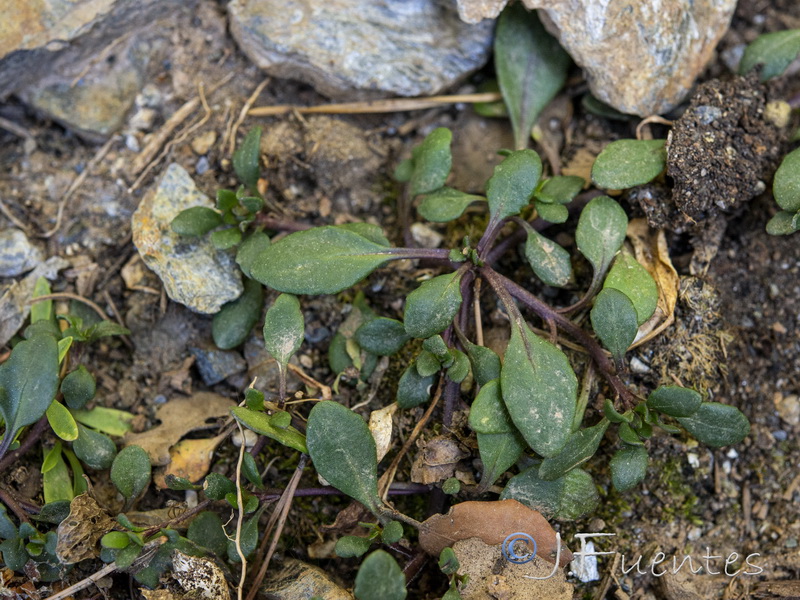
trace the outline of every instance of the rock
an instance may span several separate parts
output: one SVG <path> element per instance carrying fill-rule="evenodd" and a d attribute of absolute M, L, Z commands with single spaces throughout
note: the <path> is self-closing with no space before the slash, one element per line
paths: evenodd
<path fill-rule="evenodd" d="M 247 56 L 258 66 L 274 76 L 301 80 L 310 83 L 323 94 L 334 97 L 352 94 L 355 89 L 370 95 L 390 95 L 413 96 L 435 94 L 456 83 L 485 64 L 491 50 L 493 23 L 468 25 L 460 21 L 451 0 L 353 0 L 265 2 L 258 0 L 232 0 L 228 5 L 231 33 Z"/>
<path fill-rule="evenodd" d="M 412 223 L 410 229 L 412 237 L 417 244 L 423 248 L 436 248 L 440 246 L 444 240 L 444 236 L 427 225 L 422 223 Z"/>
<path fill-rule="evenodd" d="M 209 386 L 214 385 L 222 381 L 228 377 L 246 370 L 247 366 L 246 362 L 238 352 L 221 350 L 213 346 L 211 347 L 190 347 L 190 351 L 196 358 L 196 365 L 205 384 Z"/>
<path fill-rule="evenodd" d="M 497 17 L 505 6 L 508 0 L 457 0 L 459 16 L 464 22 L 474 24 L 479 22 L 484 19 L 493 19 Z"/>
<path fill-rule="evenodd" d="M 216 250 L 206 235 L 192 238 L 177 235 L 170 229 L 171 221 L 182 210 L 195 206 L 213 207 L 211 200 L 197 189 L 189 174 L 176 163 L 169 166 L 157 185 L 146 194 L 132 218 L 132 233 L 133 241 L 146 265 L 159 276 L 169 297 L 196 312 L 204 314 L 214 314 L 220 310 L 222 305 L 237 298 L 243 291 L 240 272 L 230 252 Z"/>
<path fill-rule="evenodd" d="M 217 135 L 214 130 L 209 130 L 197 136 L 192 140 L 191 145 L 192 150 L 198 155 L 205 155 L 210 149 L 216 141 Z"/>
<path fill-rule="evenodd" d="M 523 0 L 528 8 L 540 8 L 543 23 L 585 72 L 593 94 L 602 101 L 623 112 L 643 116 L 666 113 L 681 101 L 711 57 L 717 43 L 727 29 L 736 4 L 735 0 L 668 0 L 632 2 L 625 0 L 612 0 L 600 3 L 593 0 Z"/>
<path fill-rule="evenodd" d="M 286 561 L 284 569 L 264 584 L 261 590 L 260 597 L 270 600 L 303 600 L 314 597 L 324 598 L 328 600 L 352 600 L 353 596 L 334 582 L 326 572 L 319 568 L 296 560 L 290 559 Z"/>
<path fill-rule="evenodd" d="M 800 422 L 800 402 L 797 394 L 790 394 L 785 396 L 779 392 L 775 392 L 773 400 L 777 411 L 781 419 L 790 425 L 797 426 Z"/>
<path fill-rule="evenodd" d="M 14 277 L 32 269 L 43 261 L 43 252 L 37 247 L 32 245 L 22 230 L 10 228 L 0 231 L 0 277 Z"/>

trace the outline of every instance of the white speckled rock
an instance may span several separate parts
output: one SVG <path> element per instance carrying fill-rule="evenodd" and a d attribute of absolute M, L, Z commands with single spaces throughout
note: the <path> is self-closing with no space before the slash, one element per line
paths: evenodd
<path fill-rule="evenodd" d="M 334 97 L 359 91 L 373 95 L 392 95 L 413 96 L 437 93 L 459 81 L 482 66 L 488 59 L 491 49 L 493 23 L 468 25 L 461 21 L 451 0 L 286 0 L 281 2 L 260 0 L 232 0 L 228 5 L 231 33 L 247 56 L 261 68 L 275 76 L 306 81 L 323 94 Z"/>
<path fill-rule="evenodd" d="M 667 112 L 683 99 L 711 57 L 717 43 L 727 29 L 736 4 L 735 0 L 603 0 L 523 0 L 527 8 L 541 8 L 544 24 L 558 39 L 577 64 L 583 68 L 593 93 L 597 98 L 623 112 L 644 116 Z"/>
<path fill-rule="evenodd" d="M 18 229 L 11 228 L 0 231 L 0 277 L 15 277 L 36 267 L 43 259 L 43 254 L 40 249 L 32 245 L 23 231 Z"/>
<path fill-rule="evenodd" d="M 194 238 L 180 236 L 171 231 L 171 221 L 182 210 L 195 206 L 213 207 L 212 201 L 195 187 L 195 183 L 183 168 L 174 163 L 169 166 L 156 186 L 146 194 L 132 218 L 132 230 L 133 242 L 147 266 L 157 274 L 164 284 L 167 296 L 198 313 L 211 314 L 218 312 L 224 303 L 236 299 L 243 291 L 240 272 L 231 254 L 214 248 L 207 236 Z"/>

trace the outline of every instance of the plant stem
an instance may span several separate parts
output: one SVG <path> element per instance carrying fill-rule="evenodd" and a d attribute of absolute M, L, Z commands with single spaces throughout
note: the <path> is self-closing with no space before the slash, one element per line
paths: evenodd
<path fill-rule="evenodd" d="M 460 384 L 448 379 L 445 383 L 443 395 L 444 400 L 443 409 L 443 415 L 442 420 L 444 427 L 449 429 L 452 425 L 453 416 L 455 411 L 455 407 L 460 395 Z"/>
<path fill-rule="evenodd" d="M 0 501 L 16 515 L 20 522 L 30 523 L 28 516 L 11 495 L 5 489 L 0 488 Z"/>
<path fill-rule="evenodd" d="M 550 320 L 567 333 L 583 346 L 625 406 L 625 410 L 633 408 L 637 401 L 637 397 L 629 390 L 616 374 L 614 366 L 600 345 L 582 329 L 573 323 L 566 317 L 522 287 L 488 267 L 481 267 L 481 274 L 487 279 L 503 301 L 503 296 L 510 294 L 545 321 Z"/>
<path fill-rule="evenodd" d="M 47 418 L 44 415 L 34 426 L 30 431 L 25 439 L 21 444 L 19 448 L 6 455 L 6 452 L 11 444 L 12 440 L 4 438 L 0 452 L 0 474 L 9 466 L 18 460 L 23 455 L 37 442 L 48 426 Z"/>
<path fill-rule="evenodd" d="M 421 484 L 400 482 L 391 484 L 388 494 L 389 496 L 422 494 L 429 493 L 431 489 L 430 486 Z M 296 497 L 331 496 L 342 496 L 346 494 L 333 487 L 327 486 L 325 487 L 299 488 L 295 490 L 294 495 Z M 261 492 L 253 492 L 254 495 L 263 501 L 271 501 L 281 497 L 282 490 L 272 489 L 268 489 Z"/>

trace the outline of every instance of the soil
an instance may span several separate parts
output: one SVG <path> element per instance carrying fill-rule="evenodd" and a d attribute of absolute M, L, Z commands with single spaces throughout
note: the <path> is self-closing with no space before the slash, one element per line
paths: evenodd
<path fill-rule="evenodd" d="M 672 132 L 669 180 L 638 188 L 623 199 L 632 215 L 646 215 L 654 225 L 667 227 L 670 255 L 682 279 L 675 324 L 651 343 L 629 354 L 646 368 L 627 373 L 628 383 L 643 390 L 674 380 L 703 389 L 713 400 L 738 406 L 753 424 L 749 438 L 735 447 L 712 451 L 687 438 L 657 434 L 649 444 L 651 461 L 646 483 L 623 495 L 612 490 L 607 466 L 614 449 L 606 443 L 587 466 L 601 492 L 602 503 L 596 515 L 559 526 L 573 552 L 580 547 L 576 532 L 614 533 L 615 537 L 595 540 L 598 550 L 612 553 L 599 559 L 599 581 L 584 584 L 571 576 L 575 598 L 701 600 L 798 596 L 800 562 L 800 237 L 768 237 L 764 225 L 778 209 L 768 192 L 772 171 L 787 148 L 785 132 L 762 117 L 767 101 L 800 94 L 798 75 L 782 80 L 780 90 L 728 75 L 725 60 L 735 47 L 765 32 L 800 26 L 800 4 L 792 0 L 740 3 L 731 29 Z M 164 39 L 170 43 L 170 66 L 152 79 L 163 100 L 151 126 L 117 136 L 105 147 L 92 145 L 13 100 L 0 106 L 0 115 L 27 130 L 36 145 L 0 129 L 0 195 L 4 210 L 0 225 L 21 227 L 49 256 L 64 256 L 71 264 L 53 284 L 54 292 L 72 292 L 92 300 L 131 329 L 130 346 L 116 339 L 89 348 L 84 362 L 98 380 L 97 404 L 134 412 L 139 430 L 153 427 L 155 408 L 167 399 L 207 390 L 240 401 L 243 389 L 257 375 L 260 389 L 274 393 L 278 376 L 255 334 L 241 352 L 249 369 L 208 388 L 192 363 L 192 348 L 210 344 L 211 321 L 167 300 L 158 279 L 142 265 L 130 241 L 130 218 L 145 190 L 173 160 L 184 166 L 207 195 L 234 186 L 226 133 L 263 76 L 243 57 L 227 33 L 219 3 L 205 0 L 164 27 Z M 262 124 L 266 196 L 276 219 L 314 225 L 366 221 L 382 225 L 392 242 L 403 241 L 395 210 L 400 188 L 389 178 L 395 166 L 423 136 L 439 125 L 455 129 L 453 186 L 477 193 L 499 159 L 494 150 L 511 144 L 508 122 L 481 118 L 464 106 L 408 113 L 304 118 L 298 115 L 246 120 L 239 131 Z M 579 101 L 584 87 L 577 71 L 545 120 L 554 127 L 538 149 L 552 171 L 581 172 L 581 156 L 596 154 L 606 142 L 635 135 L 635 121 L 611 121 L 586 112 Z M 346 516 L 346 500 L 323 496 L 296 500 L 276 556 L 277 563 L 293 557 L 319 566 L 346 588 L 352 586 L 357 561 L 331 559 L 330 533 L 321 527 Z M 335 382 L 326 355 L 333 335 L 353 309 L 354 291 L 303 300 L 307 339 L 295 363 L 309 376 L 330 386 Z M 402 316 L 403 299 L 431 269 L 406 263 L 374 273 L 360 288 L 377 314 L 394 318 Z M 183 124 L 191 133 L 173 136 L 173 144 L 140 184 L 132 167 L 138 151 L 182 104 L 196 96 L 197 82 L 206 81 L 209 114 L 200 109 Z M 363 413 L 389 404 L 413 349 L 406 348 L 361 384 L 355 376 L 339 384 L 337 399 L 350 407 L 366 403 Z M 256 105 L 313 105 L 327 102 L 305 84 L 273 80 L 259 94 Z M 22 498 L 41 503 L 37 451 L 2 476 L 2 486 Z M 648 561 L 660 552 L 670 561 L 691 554 L 696 564 L 711 552 L 718 575 L 654 577 Z M 409 587 L 410 598 L 440 598 L 447 586 L 431 560 Z M 273 451 L 267 457 L 269 487 L 284 489 L 295 465 Z M 185 501 L 183 492 L 150 491 L 138 508 L 161 509 Z M 443 506 L 443 495 L 398 497 L 398 509 L 424 512 L 426 504 Z M 463 221 L 431 227 L 456 245 L 471 230 Z M 395 418 L 403 441 L 424 412 L 416 408 Z M 230 444 L 219 447 L 214 470 L 231 473 L 235 449 Z M 504 316 L 494 307 L 485 306 L 487 338 L 504 326 Z M 561 244 L 574 249 L 574 220 L 550 230 Z M 113 575 L 111 597 L 129 597 L 129 576 Z M 456 417 L 454 428 L 461 447 L 475 454 L 475 442 Z M 526 285 L 532 280 L 513 256 L 500 263 Z M 569 304 L 573 293 L 541 290 L 553 304 Z M 624 554 L 626 570 L 640 554 L 643 574 L 618 570 Z M 97 570 L 83 565 L 68 576 L 71 583 Z M 458 91 L 471 91 L 491 72 L 488 68 Z M 746 556 L 763 570 L 757 575 L 744 574 Z M 707 157 L 725 155 L 731 147 L 737 160 L 707 162 Z M 202 155 L 196 152 L 211 131 L 217 139 Z M 412 461 L 402 464 L 397 480 L 407 482 Z M 93 474 L 95 487 L 111 489 L 103 474 Z M 300 487 L 319 485 L 308 468 Z M 743 569 L 736 577 L 724 574 L 725 558 L 734 553 L 727 570 Z M 234 75 L 216 92 L 207 89 L 230 73 Z M 290 391 L 304 389 L 300 379 L 289 378 Z M 703 117 L 699 107 L 712 107 L 713 120 Z M 713 131 L 713 154 L 702 142 Z M 445 433 L 439 425 L 427 437 Z M 96 588 L 79 597 L 97 597 Z"/>

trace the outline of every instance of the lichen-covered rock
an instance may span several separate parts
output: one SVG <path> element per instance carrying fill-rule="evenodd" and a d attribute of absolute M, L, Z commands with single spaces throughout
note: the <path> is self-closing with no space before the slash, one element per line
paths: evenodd
<path fill-rule="evenodd" d="M 168 168 L 156 186 L 147 193 L 132 218 L 132 234 L 134 243 L 146 265 L 156 273 L 162 281 L 168 297 L 198 313 L 213 314 L 219 311 L 223 304 L 237 298 L 243 291 L 240 272 L 230 252 L 216 250 L 206 235 L 195 238 L 179 236 L 171 230 L 171 221 L 182 210 L 195 206 L 213 207 L 211 200 L 197 189 L 189 174 L 180 166 L 173 163 Z"/>
<path fill-rule="evenodd" d="M 435 94 L 459 81 L 482 66 L 488 60 L 492 38 L 492 22 L 470 25 L 461 21 L 451 0 L 350 0 L 265 2 L 260 0 L 232 0 L 228 5 L 231 33 L 247 56 L 261 68 L 275 76 L 307 81 L 323 94 L 333 97 L 350 94 L 355 90 L 374 94 L 411 96 Z"/>
<path fill-rule="evenodd" d="M 18 229 L 11 228 L 0 231 L 0 277 L 15 277 L 32 269 L 43 260 L 43 252 L 38 248 L 31 244 L 24 232 Z"/>
<path fill-rule="evenodd" d="M 637 2 L 626 0 L 609 0 L 603 3 L 592 0 L 523 0 L 527 8 L 540 8 L 543 22 L 577 63 L 584 70 L 593 94 L 602 101 L 623 112 L 644 116 L 667 112 L 681 101 L 711 57 L 717 43 L 727 29 L 736 4 L 735 0 L 644 0 Z"/>

